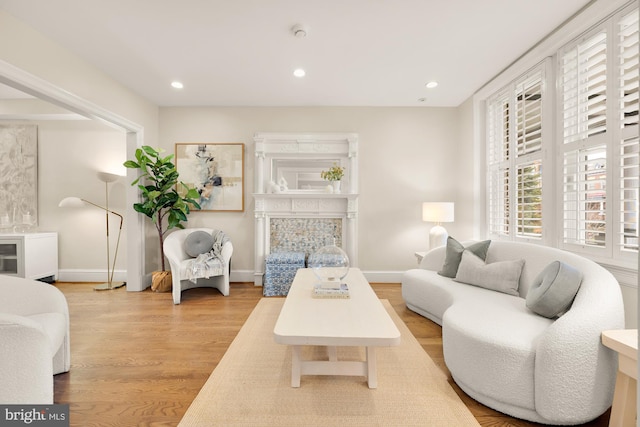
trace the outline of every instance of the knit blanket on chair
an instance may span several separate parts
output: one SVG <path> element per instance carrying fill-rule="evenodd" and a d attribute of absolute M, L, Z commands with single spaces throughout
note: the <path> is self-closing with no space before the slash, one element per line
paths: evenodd
<path fill-rule="evenodd" d="M 214 241 L 212 249 L 208 252 L 198 255 L 198 257 L 192 260 L 187 267 L 187 279 L 195 284 L 198 278 L 208 278 L 222 275 L 224 274 L 225 262 L 222 256 L 222 248 L 226 242 L 230 240 L 224 232 L 219 230 L 214 230 L 212 234 Z"/>

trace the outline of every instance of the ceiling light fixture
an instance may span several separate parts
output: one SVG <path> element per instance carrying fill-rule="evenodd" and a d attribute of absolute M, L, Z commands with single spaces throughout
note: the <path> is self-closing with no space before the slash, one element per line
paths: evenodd
<path fill-rule="evenodd" d="M 308 31 L 308 27 L 302 24 L 297 24 L 293 26 L 291 30 L 294 36 L 298 38 L 305 38 L 307 35 Z"/>
<path fill-rule="evenodd" d="M 305 76 L 306 74 L 305 70 L 300 68 L 296 69 L 295 69 L 293 73 L 295 77 L 301 78 Z"/>
<path fill-rule="evenodd" d="M 176 89 L 183 89 L 184 86 L 183 83 L 182 83 L 178 81 L 173 81 L 171 84 L 172 87 Z"/>
<path fill-rule="evenodd" d="M 425 86 L 430 89 L 434 88 L 438 86 L 438 82 L 434 81 L 427 82 Z"/>

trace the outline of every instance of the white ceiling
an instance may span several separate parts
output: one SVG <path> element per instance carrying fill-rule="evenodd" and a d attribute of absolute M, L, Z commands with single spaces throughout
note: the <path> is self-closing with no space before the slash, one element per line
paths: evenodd
<path fill-rule="evenodd" d="M 458 106 L 484 84 L 590 1 L 587 0 L 149 0 L 0 0 L 1 8 L 77 54 L 132 90 L 161 106 Z M 309 27 L 306 38 L 295 38 L 290 29 L 299 22 Z M 293 69 L 303 67 L 308 75 L 300 80 L 292 75 Z M 181 92 L 170 87 L 171 80 L 181 80 L 185 87 Z M 428 89 L 423 85 L 432 79 L 440 82 L 436 89 Z"/>

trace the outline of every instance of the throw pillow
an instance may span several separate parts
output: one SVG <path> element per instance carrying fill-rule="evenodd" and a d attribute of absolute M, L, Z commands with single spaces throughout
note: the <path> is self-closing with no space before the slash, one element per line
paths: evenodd
<path fill-rule="evenodd" d="M 582 273 L 578 270 L 565 263 L 558 261 L 554 261 L 547 266 L 536 278 L 533 283 L 526 298 L 526 306 L 532 311 L 542 316 L 549 318 L 554 318 L 566 312 L 570 307 L 581 284 L 582 278 Z"/>
<path fill-rule="evenodd" d="M 524 265 L 524 259 L 501 261 L 487 264 L 480 258 L 467 249 L 462 253 L 462 258 L 454 281 L 465 283 L 508 294 L 518 296 L 519 279 Z"/>
<path fill-rule="evenodd" d="M 486 258 L 488 250 L 491 240 L 487 240 L 471 244 L 466 248 L 459 242 L 455 239 L 449 236 L 447 242 L 445 260 L 441 270 L 437 272 L 440 275 L 451 278 L 455 278 L 457 273 L 458 268 L 461 261 L 463 251 L 466 249 L 479 257 L 484 261 Z"/>
<path fill-rule="evenodd" d="M 192 257 L 196 257 L 201 254 L 208 252 L 212 249 L 214 243 L 214 239 L 211 234 L 201 230 L 192 232 L 188 235 L 184 242 L 185 247 L 185 251 L 188 255 Z"/>

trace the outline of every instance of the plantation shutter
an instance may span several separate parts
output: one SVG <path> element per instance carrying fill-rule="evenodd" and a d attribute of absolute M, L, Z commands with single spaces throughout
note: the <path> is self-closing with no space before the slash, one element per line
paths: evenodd
<path fill-rule="evenodd" d="M 604 246 L 606 234 L 605 226 L 606 190 L 606 144 L 586 149 L 575 150 L 565 153 L 563 170 L 564 180 L 563 190 L 564 194 L 564 241 L 568 243 L 581 244 L 595 246 Z"/>
<path fill-rule="evenodd" d="M 639 165 L 640 147 L 638 135 L 639 55 L 639 33 L 638 10 L 634 11 L 622 17 L 617 24 L 618 35 L 617 39 L 619 59 L 619 81 L 618 88 L 620 100 L 619 105 L 620 112 L 621 132 L 619 155 L 620 214 L 617 243 L 621 251 L 638 251 L 638 225 L 639 181 L 640 169 Z"/>
<path fill-rule="evenodd" d="M 488 174 L 488 226 L 490 234 L 509 235 L 509 219 L 510 215 L 509 196 L 509 104 L 508 93 L 503 92 L 487 102 L 487 106 Z"/>
<path fill-rule="evenodd" d="M 584 38 L 559 54 L 559 80 L 560 106 L 562 118 L 563 194 L 563 210 L 564 242 L 595 247 L 605 246 L 606 230 L 606 213 L 607 193 L 606 189 L 607 161 L 606 133 L 607 127 L 607 35 L 605 30 L 600 30 L 594 34 Z"/>
<path fill-rule="evenodd" d="M 525 237 L 540 237 L 542 234 L 542 208 L 541 204 L 542 188 L 542 176 L 541 171 L 542 165 L 540 159 L 530 163 L 517 166 L 517 204 L 518 208 L 517 227 L 517 235 Z"/>
<path fill-rule="evenodd" d="M 515 85 L 516 144 L 517 148 L 515 166 L 517 181 L 516 205 L 517 209 L 517 227 L 515 231 L 517 236 L 531 238 L 540 238 L 542 234 L 542 164 L 541 160 L 542 146 L 542 133 L 543 123 L 542 119 L 543 93 L 543 74 L 541 69 Z"/>
<path fill-rule="evenodd" d="M 542 235 L 542 170 L 544 63 L 498 93 L 487 102 L 487 112 L 488 208 L 488 223 L 489 233 L 495 236 L 533 238 L 539 239 Z"/>

